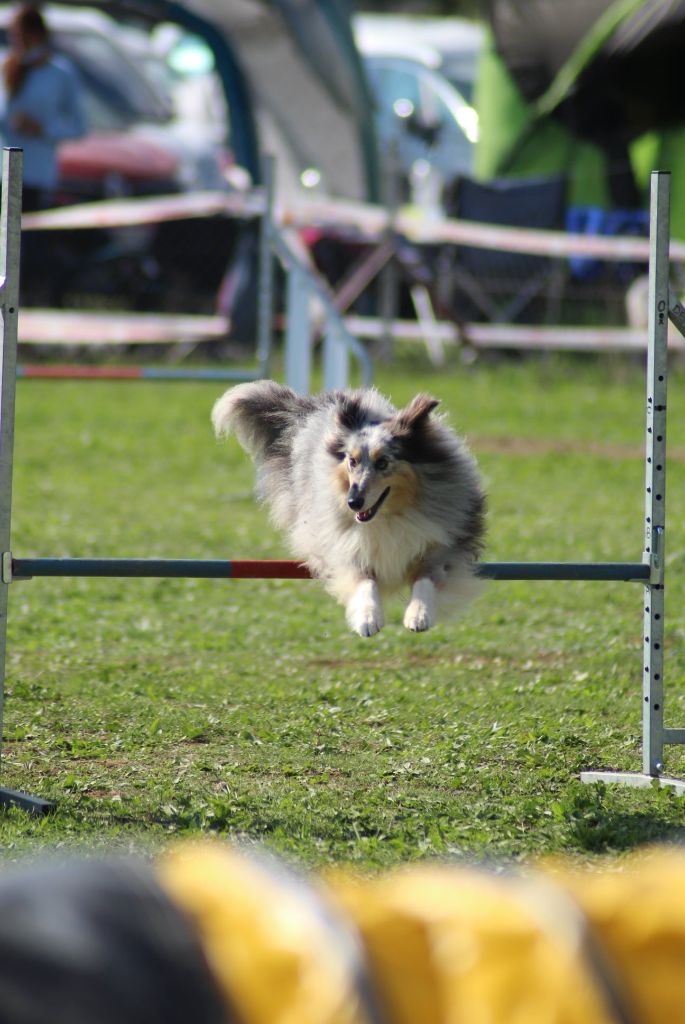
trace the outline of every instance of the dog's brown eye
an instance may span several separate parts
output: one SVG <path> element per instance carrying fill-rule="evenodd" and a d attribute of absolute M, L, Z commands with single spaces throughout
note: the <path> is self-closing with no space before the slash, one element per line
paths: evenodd
<path fill-rule="evenodd" d="M 350 456 L 349 459 L 349 466 L 354 469 L 357 465 L 357 460 L 354 458 Z"/>
<path fill-rule="evenodd" d="M 388 466 L 388 458 L 382 457 L 376 461 L 375 465 L 376 469 L 380 471 L 384 471 Z"/>

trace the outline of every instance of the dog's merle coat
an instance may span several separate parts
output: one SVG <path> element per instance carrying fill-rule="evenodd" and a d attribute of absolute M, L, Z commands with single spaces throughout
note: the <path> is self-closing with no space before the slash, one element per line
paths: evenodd
<path fill-rule="evenodd" d="M 484 497 L 476 465 L 464 443 L 434 411 L 438 401 L 422 393 L 399 411 L 374 389 L 325 392 L 316 396 L 302 396 L 272 381 L 262 381 L 233 387 L 216 402 L 211 416 L 218 436 L 233 432 L 257 466 L 259 496 L 269 504 L 275 524 L 287 532 L 293 551 L 347 608 L 348 623 L 361 635 L 371 635 L 383 626 L 382 594 L 409 587 L 412 595 L 404 619 L 406 627 L 419 632 L 432 626 L 439 606 L 465 602 L 475 591 L 475 569 L 482 547 L 484 527 Z"/>

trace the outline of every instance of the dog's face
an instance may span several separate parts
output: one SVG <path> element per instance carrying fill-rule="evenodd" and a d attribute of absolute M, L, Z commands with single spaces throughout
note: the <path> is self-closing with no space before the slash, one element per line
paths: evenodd
<path fill-rule="evenodd" d="M 359 523 L 370 523 L 388 501 L 387 511 L 411 503 L 416 498 L 416 477 L 409 463 L 403 460 L 398 452 L 394 437 L 385 423 L 366 426 L 349 433 L 345 439 L 344 449 L 339 452 L 339 465 L 336 471 L 336 478 L 341 498 Z"/>
<path fill-rule="evenodd" d="M 426 395 L 418 395 L 408 406 L 390 419 L 379 422 L 366 420 L 360 405 L 352 399 L 342 404 L 338 411 L 338 429 L 327 443 L 328 451 L 337 463 L 334 469 L 334 480 L 341 501 L 360 524 L 369 523 L 382 513 L 398 513 L 414 505 L 418 495 L 418 480 L 412 464 L 420 458 L 419 450 L 430 412 L 438 405 L 438 401 Z"/>

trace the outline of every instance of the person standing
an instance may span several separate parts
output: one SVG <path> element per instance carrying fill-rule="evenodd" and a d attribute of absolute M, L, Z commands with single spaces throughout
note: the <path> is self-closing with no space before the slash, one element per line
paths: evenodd
<path fill-rule="evenodd" d="M 9 26 L 10 50 L 2 68 L 5 97 L 4 110 L 0 119 L 0 130 L 6 146 L 21 148 L 24 152 L 23 187 L 23 207 L 25 211 L 42 209 L 51 205 L 58 179 L 58 145 L 61 141 L 82 136 L 86 131 L 86 123 L 80 99 L 80 86 L 76 72 L 68 61 L 52 52 L 49 29 L 38 6 L 24 4 L 18 9 Z"/>

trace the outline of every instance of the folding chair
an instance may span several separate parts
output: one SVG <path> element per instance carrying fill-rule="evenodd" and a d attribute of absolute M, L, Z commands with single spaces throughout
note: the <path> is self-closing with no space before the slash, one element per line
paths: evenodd
<path fill-rule="evenodd" d="M 480 320 L 503 323 L 520 322 L 553 322 L 559 318 L 559 307 L 567 270 L 566 261 L 546 257 L 459 246 L 443 251 L 440 262 L 439 303 L 461 321 Z M 469 221 L 526 228 L 563 230 L 566 204 L 566 180 L 562 177 L 497 180 L 485 183 L 466 178 L 458 179 L 446 201 L 448 215 Z"/>

